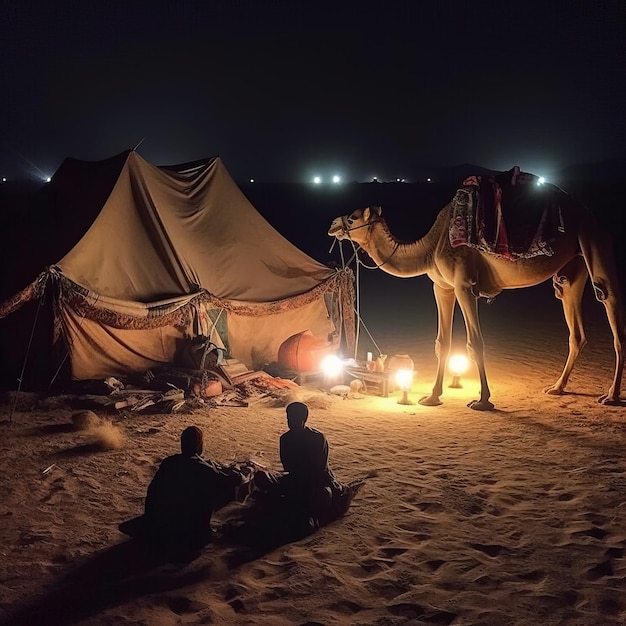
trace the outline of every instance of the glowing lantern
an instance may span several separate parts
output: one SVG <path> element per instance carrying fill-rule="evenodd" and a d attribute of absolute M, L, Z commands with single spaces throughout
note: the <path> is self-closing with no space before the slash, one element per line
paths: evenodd
<path fill-rule="evenodd" d="M 395 380 L 398 385 L 402 390 L 402 396 L 398 403 L 405 405 L 410 405 L 415 404 L 408 397 L 408 391 L 410 388 L 412 383 L 414 371 L 413 370 L 401 369 L 396 371 L 395 376 Z"/>
<path fill-rule="evenodd" d="M 335 355 L 327 355 L 322 359 L 321 363 L 321 367 L 322 371 L 327 378 L 334 379 L 338 377 L 341 373 L 343 369 L 343 363 L 341 359 Z"/>
<path fill-rule="evenodd" d="M 394 377 L 395 382 L 402 390 L 402 396 L 398 403 L 408 405 L 414 404 L 408 397 L 408 392 L 412 383 L 414 372 L 414 362 L 408 354 L 396 354 L 389 359 L 387 369 Z"/>
<path fill-rule="evenodd" d="M 448 367 L 453 376 L 453 380 L 449 387 L 454 388 L 462 388 L 460 380 L 461 375 L 465 373 L 469 366 L 469 359 L 464 355 L 458 354 L 452 356 L 449 361 Z"/>

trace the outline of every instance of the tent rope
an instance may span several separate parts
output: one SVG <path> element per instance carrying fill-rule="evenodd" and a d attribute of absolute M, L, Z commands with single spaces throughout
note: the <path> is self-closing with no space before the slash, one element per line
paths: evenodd
<path fill-rule="evenodd" d="M 372 342 L 379 355 L 382 353 L 377 343 L 370 332 L 362 318 L 360 311 L 360 266 L 370 269 L 378 269 L 380 266 L 371 267 L 364 264 L 358 255 L 360 248 L 354 241 L 349 240 L 353 250 L 353 254 L 346 265 L 342 243 L 340 241 L 339 250 L 343 269 L 350 266 L 355 260 L 355 307 L 354 309 L 358 322 L 356 330 L 356 335 L 354 355 L 355 361 L 357 357 L 361 325 Z"/>
<path fill-rule="evenodd" d="M 67 344 L 67 349 L 63 358 L 60 363 L 51 380 L 48 386 L 48 389 L 52 389 L 51 388 L 68 358 L 70 353 L 70 350 L 78 333 L 81 328 L 86 317 L 86 312 L 83 311 L 78 326 L 75 331 L 72 337 L 68 338 Z M 100 297 L 96 296 L 95 305 Z"/>
<path fill-rule="evenodd" d="M 45 288 L 40 294 L 38 303 L 26 351 L 20 376 L 18 379 L 18 384 L 12 408 L 9 417 L 9 423 L 12 423 L 12 419 L 16 408 L 19 395 L 20 394 L 25 373 L 26 367 L 36 328 L 40 310 L 44 303 Z"/>

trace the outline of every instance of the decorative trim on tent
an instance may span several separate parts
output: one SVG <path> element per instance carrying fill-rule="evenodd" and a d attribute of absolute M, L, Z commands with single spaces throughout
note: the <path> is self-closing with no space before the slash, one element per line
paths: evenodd
<path fill-rule="evenodd" d="M 349 298 L 354 292 L 352 270 L 345 268 L 340 270 L 312 289 L 304 293 L 281 300 L 263 303 L 243 303 L 216 297 L 203 290 L 196 295 L 183 297 L 179 300 L 170 300 L 162 306 L 151 306 L 141 305 L 147 315 L 137 316 L 113 310 L 98 304 L 98 296 L 90 292 L 54 270 L 50 271 L 59 286 L 60 305 L 66 304 L 82 315 L 99 322 L 115 328 L 150 329 L 168 325 L 185 327 L 191 321 L 191 317 L 198 306 L 222 309 L 243 316 L 266 316 L 300 308 L 309 304 L 322 297 L 325 293 L 339 291 Z"/>
<path fill-rule="evenodd" d="M 264 303 L 241 303 L 216 297 L 205 291 L 151 306 L 138 303 L 137 310 L 144 312 L 144 316 L 135 316 L 98 305 L 99 297 L 61 274 L 58 268 L 51 266 L 44 271 L 27 287 L 0 305 L 0 318 L 6 317 L 31 300 L 42 297 L 49 277 L 59 286 L 54 299 L 54 307 L 70 306 L 80 315 L 116 329 L 152 329 L 167 326 L 173 326 L 182 330 L 188 328 L 198 313 L 198 308 L 219 308 L 243 316 L 262 316 L 275 314 L 304 307 L 330 292 L 339 293 L 340 307 L 348 348 L 352 350 L 356 342 L 355 319 L 353 304 L 355 298 L 354 277 L 352 270 L 348 268 L 339 269 L 330 277 L 309 291 L 286 299 Z M 56 340 L 59 332 L 54 332 Z"/>
<path fill-rule="evenodd" d="M 44 294 L 46 285 L 49 275 L 47 271 L 40 274 L 34 281 L 25 288 L 10 298 L 0 304 L 0 319 L 9 315 L 20 308 L 31 300 L 40 298 Z"/>

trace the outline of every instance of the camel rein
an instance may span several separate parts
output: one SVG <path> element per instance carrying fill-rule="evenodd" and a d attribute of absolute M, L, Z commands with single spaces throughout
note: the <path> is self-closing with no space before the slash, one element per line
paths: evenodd
<path fill-rule="evenodd" d="M 350 233 L 352 231 L 367 227 L 371 228 L 378 220 L 371 220 L 364 224 L 354 227 L 347 227 L 345 217 L 342 217 L 342 232 L 347 235 L 348 238 L 352 244 L 357 246 L 361 249 L 363 248 L 351 238 Z M 371 266 L 366 265 L 364 262 L 357 257 L 357 262 L 367 269 L 379 269 L 384 265 L 389 262 L 399 248 L 399 242 L 396 242 L 394 248 L 391 253 L 382 263 Z M 357 251 L 355 249 L 355 257 Z"/>

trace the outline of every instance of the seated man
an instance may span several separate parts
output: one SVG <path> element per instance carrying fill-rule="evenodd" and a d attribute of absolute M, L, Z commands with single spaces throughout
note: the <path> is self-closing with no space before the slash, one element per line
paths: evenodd
<path fill-rule="evenodd" d="M 344 514 L 363 482 L 359 481 L 345 485 L 337 480 L 328 464 L 329 446 L 326 438 L 323 433 L 306 425 L 309 413 L 307 405 L 300 402 L 292 402 L 285 408 L 289 430 L 280 436 L 280 458 L 284 469 L 284 473 L 273 473 L 267 482 L 265 473 L 258 473 L 255 478 L 255 486 L 272 498 L 278 497 L 296 527 L 301 527 L 301 530 L 310 532 Z"/>
<path fill-rule="evenodd" d="M 181 453 L 170 456 L 163 460 L 147 490 L 144 515 L 119 525 L 121 532 L 145 541 L 152 547 L 161 549 L 167 552 L 183 552 L 196 550 L 207 544 L 211 537 L 210 523 L 213 512 L 237 498 L 239 489 L 250 481 L 254 473 L 254 467 L 239 468 L 235 466 L 224 467 L 202 458 L 203 434 L 198 427 L 190 426 L 181 433 Z"/>

